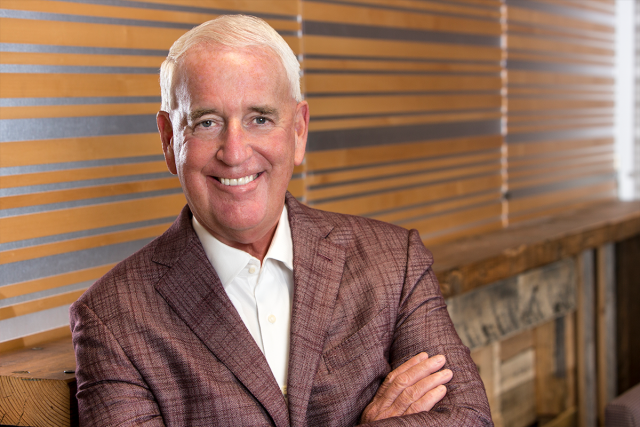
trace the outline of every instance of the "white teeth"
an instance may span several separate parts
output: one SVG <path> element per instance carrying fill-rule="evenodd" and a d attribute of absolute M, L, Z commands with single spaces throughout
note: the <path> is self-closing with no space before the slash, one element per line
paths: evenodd
<path fill-rule="evenodd" d="M 234 178 L 230 179 L 226 178 L 219 178 L 220 182 L 224 185 L 231 186 L 235 186 L 247 184 L 257 178 L 258 174 L 254 174 L 254 175 L 247 176 L 240 178 L 236 179 Z"/>

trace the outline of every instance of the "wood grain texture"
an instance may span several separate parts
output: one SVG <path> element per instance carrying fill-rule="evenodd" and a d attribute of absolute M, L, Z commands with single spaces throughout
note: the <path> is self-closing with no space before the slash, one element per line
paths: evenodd
<path fill-rule="evenodd" d="M 596 362 L 596 329 L 595 320 L 596 316 L 595 297 L 594 257 L 592 250 L 587 250 L 576 257 L 578 276 L 577 333 L 577 376 L 578 418 L 580 426 L 593 427 L 597 426 L 597 385 Z"/>
<path fill-rule="evenodd" d="M 605 417 L 605 406 L 618 395 L 617 390 L 616 322 L 616 294 L 615 271 L 615 247 L 613 243 L 608 243 L 597 248 L 596 253 L 596 318 L 597 340 L 597 365 L 598 417 L 601 426 Z"/>

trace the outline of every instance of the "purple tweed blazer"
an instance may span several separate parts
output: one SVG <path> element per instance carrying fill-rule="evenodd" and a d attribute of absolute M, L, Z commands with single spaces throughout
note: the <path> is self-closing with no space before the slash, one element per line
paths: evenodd
<path fill-rule="evenodd" d="M 429 412 L 382 420 L 373 426 L 492 426 L 485 390 L 467 348 L 462 344 L 451 323 L 435 277 L 431 269 L 432 259 L 416 232 L 369 219 L 319 211 L 306 207 L 287 194 L 287 203 L 294 247 L 294 295 L 292 313 L 287 404 L 265 359 L 228 298 L 193 229 L 188 206 L 165 233 L 122 262 L 92 286 L 69 310 L 77 361 L 78 398 L 81 426 L 319 426 L 354 426 L 388 372 L 421 351 L 445 355 L 453 375 L 446 397 Z"/>

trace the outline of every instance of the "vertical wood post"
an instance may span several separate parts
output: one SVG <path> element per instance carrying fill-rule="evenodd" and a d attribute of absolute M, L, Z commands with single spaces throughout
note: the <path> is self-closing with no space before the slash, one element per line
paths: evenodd
<path fill-rule="evenodd" d="M 604 426 L 604 416 L 606 404 L 616 397 L 617 389 L 616 320 L 615 267 L 615 249 L 614 244 L 610 243 L 599 247 L 597 251 L 597 359 L 598 385 L 598 409 L 599 425 Z"/>
<path fill-rule="evenodd" d="M 578 391 L 578 419 L 580 427 L 595 427 L 597 423 L 596 359 L 595 314 L 594 254 L 592 250 L 588 250 L 577 256 L 578 290 L 577 317 L 577 367 L 578 373 L 577 377 Z"/>

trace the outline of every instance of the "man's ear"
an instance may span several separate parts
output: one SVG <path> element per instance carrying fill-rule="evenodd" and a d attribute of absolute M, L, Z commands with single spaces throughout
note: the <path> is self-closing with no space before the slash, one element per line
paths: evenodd
<path fill-rule="evenodd" d="M 301 101 L 296 105 L 295 126 L 295 153 L 294 162 L 296 166 L 300 165 L 303 162 L 308 134 L 309 121 L 310 117 L 309 112 L 309 104 L 305 101 Z"/>
<path fill-rule="evenodd" d="M 156 117 L 157 125 L 160 135 L 165 161 L 169 170 L 172 174 L 176 175 L 177 173 L 173 143 L 173 129 L 169 113 L 164 111 L 159 111 Z"/>

